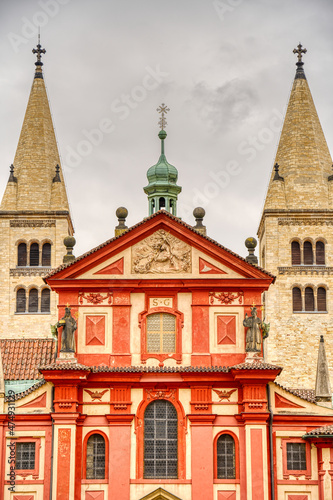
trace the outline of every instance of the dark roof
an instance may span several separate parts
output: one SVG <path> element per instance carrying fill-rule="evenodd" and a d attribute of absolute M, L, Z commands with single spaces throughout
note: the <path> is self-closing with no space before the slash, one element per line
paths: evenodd
<path fill-rule="evenodd" d="M 311 389 L 293 388 L 287 388 L 277 383 L 276 384 L 277 386 L 290 393 L 302 399 L 312 403 L 315 403 L 315 390 Z"/>
<path fill-rule="evenodd" d="M 250 363 L 245 362 L 231 367 L 229 368 L 236 370 L 282 370 L 282 367 L 276 365 L 272 365 L 268 363 L 257 361 Z"/>
<path fill-rule="evenodd" d="M 40 370 L 79 370 L 90 371 L 91 367 L 77 363 L 68 361 L 69 362 L 62 362 L 58 363 L 54 362 L 49 364 L 45 363 L 46 364 L 41 364 L 39 367 Z"/>
<path fill-rule="evenodd" d="M 333 425 L 326 425 L 328 426 L 324 426 L 316 428 L 306 434 L 303 438 L 315 436 L 322 436 L 333 437 Z"/>
<path fill-rule="evenodd" d="M 46 380 L 42 379 L 40 380 L 29 388 L 19 393 L 15 393 L 15 400 L 18 400 L 24 397 L 33 392 L 45 384 L 46 384 Z M 6 397 L 5 400 L 7 403 L 9 400 L 9 397 Z M 11 398 L 10 398 L 11 401 L 13 399 Z"/>
<path fill-rule="evenodd" d="M 196 234 L 210 242 L 234 256 L 245 262 L 251 266 L 261 271 L 270 277 L 275 278 L 275 276 L 269 272 L 258 266 L 254 265 L 249 262 L 244 258 L 220 244 L 215 240 L 207 236 L 203 235 L 196 230 L 194 228 L 177 217 L 164 210 L 160 210 L 155 213 L 139 222 L 128 229 L 123 233 L 108 240 L 87 252 L 76 258 L 76 259 L 69 263 L 60 265 L 59 267 L 53 270 L 47 275 L 43 278 L 44 280 L 56 274 L 62 270 L 69 267 L 73 265 L 77 262 L 92 254 L 116 240 L 123 237 L 130 232 L 144 224 L 148 221 L 156 217 L 161 214 L 165 215 L 171 219 L 177 222 L 191 231 Z"/>
<path fill-rule="evenodd" d="M 39 373 L 38 369 L 41 364 L 49 364 L 53 361 L 55 352 L 55 341 L 52 339 L 0 339 L 0 348 L 2 357 L 4 376 L 4 380 L 33 380 L 42 379 L 42 375 Z"/>

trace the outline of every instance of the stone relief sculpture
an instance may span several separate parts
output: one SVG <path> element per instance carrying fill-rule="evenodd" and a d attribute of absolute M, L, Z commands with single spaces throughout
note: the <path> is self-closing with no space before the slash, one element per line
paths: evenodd
<path fill-rule="evenodd" d="M 191 247 L 187 244 L 172 235 L 166 231 L 161 229 L 132 247 L 132 273 L 143 274 L 152 273 L 156 274 L 163 273 L 187 273 L 191 272 Z"/>
<path fill-rule="evenodd" d="M 55 326 L 56 330 L 61 327 L 63 328 L 61 338 L 61 347 L 60 352 L 71 353 L 75 353 L 75 339 L 74 335 L 76 328 L 77 330 L 77 325 L 76 320 L 72 317 L 70 308 L 66 306 L 65 310 L 65 314 L 63 318 L 59 320 L 59 322 Z"/>
<path fill-rule="evenodd" d="M 244 326 L 248 328 L 246 335 L 246 352 L 261 352 L 261 348 L 262 338 L 261 334 L 262 322 L 257 316 L 257 311 L 256 307 L 251 307 L 251 318 L 246 313 L 243 323 Z"/>

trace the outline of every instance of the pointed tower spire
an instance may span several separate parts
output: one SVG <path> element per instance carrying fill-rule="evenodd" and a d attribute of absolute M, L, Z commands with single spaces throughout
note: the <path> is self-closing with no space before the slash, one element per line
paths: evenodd
<path fill-rule="evenodd" d="M 272 172 L 265 203 L 265 210 L 274 209 L 295 210 L 304 208 L 304 200 L 307 199 L 307 209 L 327 209 L 329 204 L 329 187 L 328 178 L 331 173 L 332 161 L 303 68 L 304 64 L 301 57 L 308 51 L 300 44 L 293 51 L 297 56 L 297 69 L 286 113 L 274 165 L 279 164 L 279 169 Z"/>
<path fill-rule="evenodd" d="M 325 349 L 324 338 L 321 334 L 320 339 L 318 354 L 317 370 L 316 379 L 315 394 L 315 398 L 317 402 L 326 402 L 331 404 L 332 400 L 332 393 L 331 389 L 329 372 Z"/>
<path fill-rule="evenodd" d="M 42 72 L 42 56 L 47 51 L 41 46 L 39 37 L 37 47 L 31 51 L 36 55 L 37 59 L 35 63 L 36 69 L 28 103 L 18 144 L 13 164 L 15 168 L 15 176 L 10 176 L 1 205 L 0 210 L 35 211 L 61 210 L 69 212 L 69 206 L 63 177 L 58 149 L 48 99 Z M 16 178 L 16 186 L 13 186 L 13 178 Z M 58 171 L 55 166 L 59 166 Z M 53 182 L 55 177 L 57 182 Z"/>
<path fill-rule="evenodd" d="M 159 125 L 161 129 L 158 135 L 161 141 L 161 154 L 157 164 L 149 168 L 147 172 L 147 177 L 149 182 L 148 186 L 144 187 L 144 192 L 148 195 L 149 209 L 149 215 L 150 215 L 163 208 L 174 215 L 177 215 L 177 198 L 182 189 L 181 187 L 177 185 L 178 173 L 177 169 L 168 162 L 165 155 L 165 149 L 164 142 L 167 136 L 167 134 L 164 129 L 167 124 L 165 116 L 169 109 L 164 103 L 156 109 L 161 115 L 159 122 Z"/>

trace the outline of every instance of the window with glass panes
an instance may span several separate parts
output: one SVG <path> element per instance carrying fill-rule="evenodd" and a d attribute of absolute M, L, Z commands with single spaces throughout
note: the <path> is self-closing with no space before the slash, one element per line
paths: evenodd
<path fill-rule="evenodd" d="M 306 463 L 306 443 L 287 443 L 287 470 L 307 470 Z"/>
<path fill-rule="evenodd" d="M 155 313 L 147 316 L 146 328 L 147 332 L 147 353 L 172 353 L 176 351 L 176 318 L 174 315 L 166 313 Z"/>
<path fill-rule="evenodd" d="M 92 434 L 88 439 L 87 444 L 86 467 L 86 479 L 105 479 L 105 441 L 103 437 L 99 434 Z"/>
<path fill-rule="evenodd" d="M 31 470 L 35 469 L 35 442 L 17 442 L 15 446 L 15 469 L 20 470 Z"/>
<path fill-rule="evenodd" d="M 159 400 L 151 403 L 147 406 L 144 416 L 144 478 L 149 479 L 155 478 L 160 479 L 170 479 L 178 477 L 178 420 L 176 408 L 170 402 L 163 400 Z"/>
<path fill-rule="evenodd" d="M 233 437 L 228 434 L 222 434 L 217 441 L 217 479 L 235 479 L 235 443 Z"/>

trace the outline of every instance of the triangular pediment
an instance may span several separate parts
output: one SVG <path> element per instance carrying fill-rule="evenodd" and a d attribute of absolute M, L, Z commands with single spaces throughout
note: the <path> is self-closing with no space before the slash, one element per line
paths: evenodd
<path fill-rule="evenodd" d="M 141 500 L 181 500 L 180 498 L 168 492 L 162 488 L 159 488 L 141 498 Z"/>
<path fill-rule="evenodd" d="M 272 281 L 272 276 L 259 268 L 248 263 L 243 259 L 208 237 L 203 236 L 179 219 L 165 212 L 159 212 L 141 222 L 127 231 L 122 235 L 103 244 L 79 258 L 68 266 L 63 266 L 48 276 L 47 279 L 114 280 L 129 279 L 188 279 L 215 280 L 251 278 L 268 279 Z"/>

